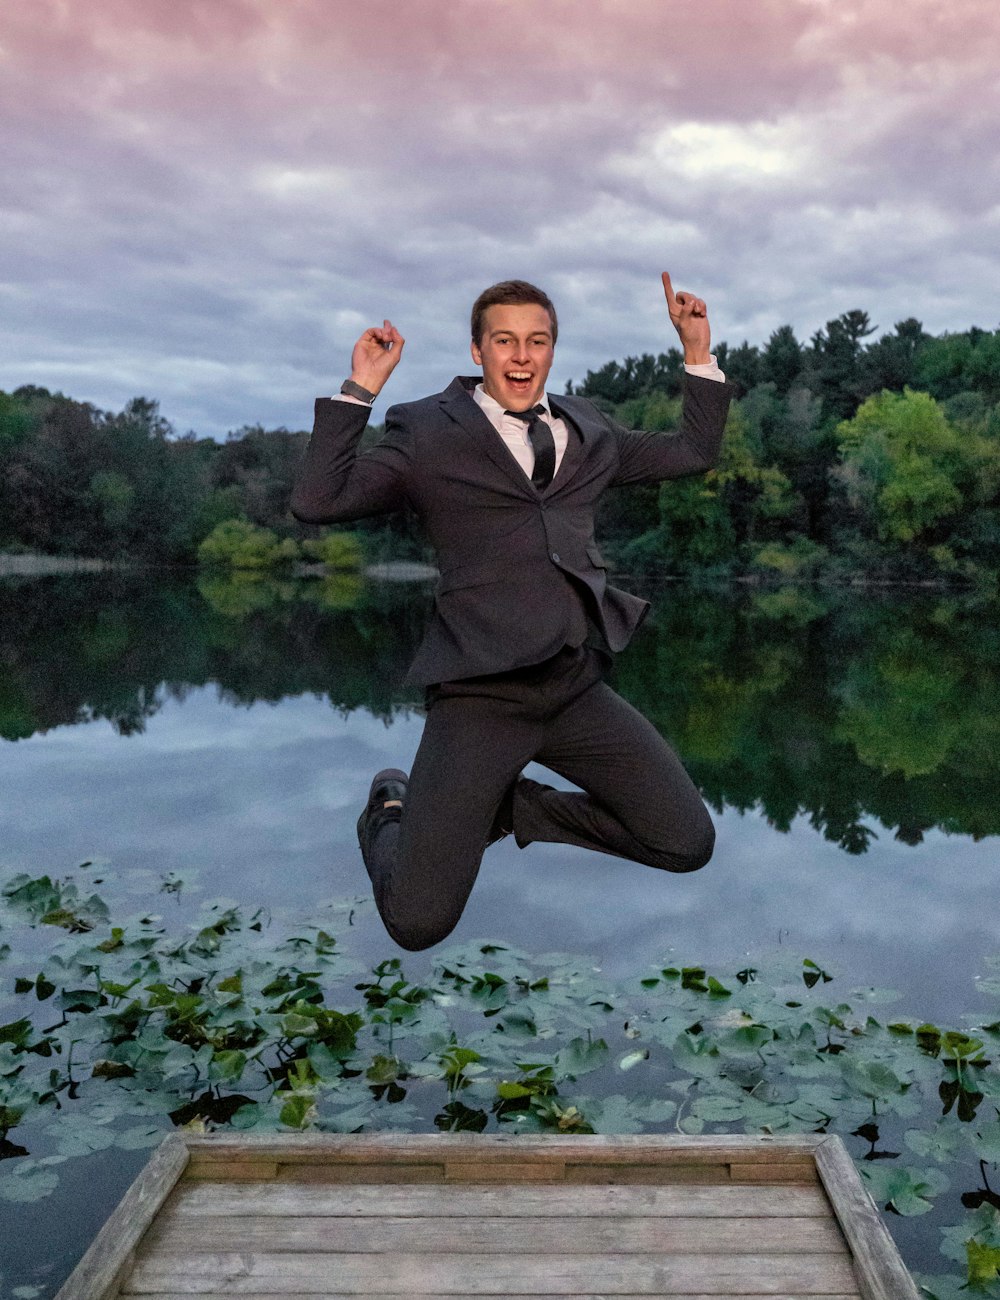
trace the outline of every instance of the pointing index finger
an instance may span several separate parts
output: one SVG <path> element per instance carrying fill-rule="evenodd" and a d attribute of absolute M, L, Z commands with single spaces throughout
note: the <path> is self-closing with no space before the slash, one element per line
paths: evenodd
<path fill-rule="evenodd" d="M 668 272 L 665 271 L 661 273 L 661 277 L 669 311 L 672 313 L 678 311 L 678 304 L 674 293 L 670 276 Z"/>

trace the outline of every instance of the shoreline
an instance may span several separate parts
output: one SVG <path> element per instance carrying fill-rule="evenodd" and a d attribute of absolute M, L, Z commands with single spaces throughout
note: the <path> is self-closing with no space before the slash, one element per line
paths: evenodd
<path fill-rule="evenodd" d="M 780 575 L 740 572 L 721 575 L 710 570 L 693 570 L 683 573 L 634 574 L 610 569 L 608 576 L 618 581 L 649 582 L 656 584 L 694 583 L 702 585 L 771 588 L 790 587 L 820 589 L 874 588 L 888 590 L 967 592 L 976 588 L 969 580 L 952 580 L 931 578 L 902 580 L 846 573 L 839 577 Z M 114 571 L 142 569 L 157 572 L 198 574 L 205 571 L 198 565 L 136 564 L 120 560 L 0 552 L 0 577 L 40 577 L 75 574 L 109 573 Z M 349 572 L 369 580 L 402 583 L 435 581 L 440 574 L 435 566 L 424 561 L 390 560 L 369 563 Z M 338 572 L 319 564 L 299 563 L 290 572 L 277 570 L 214 570 L 219 574 L 231 576 L 242 574 L 278 580 L 291 576 L 297 579 L 316 579 Z"/>

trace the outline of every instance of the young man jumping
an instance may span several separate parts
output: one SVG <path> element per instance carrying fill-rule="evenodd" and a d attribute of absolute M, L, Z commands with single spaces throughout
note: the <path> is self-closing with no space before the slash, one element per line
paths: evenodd
<path fill-rule="evenodd" d="M 732 390 L 711 356 L 708 314 L 700 297 L 674 291 L 667 273 L 662 274 L 668 312 L 684 349 L 685 372 L 681 424 L 675 433 L 628 432 L 581 397 L 549 395 L 545 390 L 559 327 L 548 295 L 526 281 L 504 281 L 482 292 L 471 310 L 471 354 L 483 376 L 456 378 L 442 393 L 388 409 L 384 439 L 362 454 L 356 450 L 372 404 L 400 360 L 405 342 L 391 322 L 365 331 L 353 349 L 351 374 L 338 397 L 317 399 L 313 434 L 293 492 L 292 511 L 302 521 L 326 525 L 412 506 L 436 552 L 440 573 L 433 617 L 408 674 L 408 683 L 425 689 L 427 720 L 411 773 L 391 768 L 376 774 L 357 827 L 361 850 L 386 930 L 404 949 L 424 949 L 448 936 L 461 916 L 487 845 L 511 832 L 521 849 L 536 840 L 578 845 L 671 871 L 693 871 L 709 861 L 715 833 L 704 803 L 672 750 L 650 723 L 607 685 L 603 675 L 611 655 L 626 647 L 649 604 L 610 585 L 594 535 L 594 514 L 605 489 L 702 473 L 716 463 Z M 583 792 L 564 792 L 520 775 L 532 759 L 567 778 Z"/>

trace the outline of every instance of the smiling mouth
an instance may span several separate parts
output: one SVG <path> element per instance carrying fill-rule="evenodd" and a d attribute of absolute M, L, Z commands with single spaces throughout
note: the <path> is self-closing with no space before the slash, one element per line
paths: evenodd
<path fill-rule="evenodd" d="M 532 381 L 532 376 L 529 372 L 521 371 L 511 371 L 504 374 L 505 379 L 510 385 L 516 389 L 527 388 Z"/>

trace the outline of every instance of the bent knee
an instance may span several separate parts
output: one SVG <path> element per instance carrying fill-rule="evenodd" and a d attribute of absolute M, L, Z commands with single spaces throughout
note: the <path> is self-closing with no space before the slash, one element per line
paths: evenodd
<path fill-rule="evenodd" d="M 411 952 L 420 952 L 432 947 L 447 936 L 443 934 L 406 931 L 401 931 L 394 929 L 389 929 L 390 935 L 399 947 Z"/>
<path fill-rule="evenodd" d="M 415 921 L 411 918 L 399 925 L 383 917 L 387 932 L 400 947 L 412 952 L 423 951 L 441 942 L 451 934 L 454 929 L 458 919 L 444 921 L 440 920 Z"/>
<path fill-rule="evenodd" d="M 696 830 L 681 841 L 675 841 L 668 846 L 655 849 L 644 861 L 652 867 L 677 873 L 689 873 L 700 869 L 708 863 L 712 856 L 715 844 L 715 829 L 707 814 L 704 821 Z"/>

